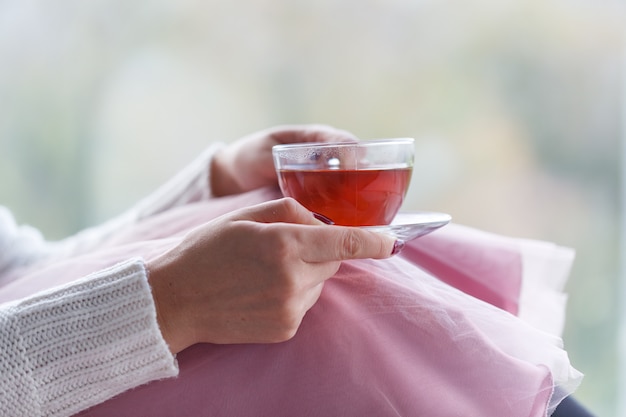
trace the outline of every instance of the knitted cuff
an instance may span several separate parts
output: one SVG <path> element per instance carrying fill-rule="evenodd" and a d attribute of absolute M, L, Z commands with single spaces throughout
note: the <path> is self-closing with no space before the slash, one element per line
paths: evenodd
<path fill-rule="evenodd" d="M 8 358 L 2 357 L 2 384 L 8 403 L 12 403 L 10 396 L 18 402 L 15 415 L 67 416 L 104 401 L 124 391 L 152 380 L 175 376 L 178 372 L 177 365 L 160 333 L 156 319 L 156 313 L 143 261 L 136 259 L 99 272 L 65 286 L 33 296 L 7 307 L 10 311 L 3 310 L 0 320 L 10 318 L 11 326 L 1 326 L 15 334 L 2 336 L 12 338 L 14 346 L 8 349 Z M 39 412 L 24 409 L 25 403 L 39 408 Z M 8 378 L 15 381 L 5 380 L 5 367 L 11 369 Z"/>

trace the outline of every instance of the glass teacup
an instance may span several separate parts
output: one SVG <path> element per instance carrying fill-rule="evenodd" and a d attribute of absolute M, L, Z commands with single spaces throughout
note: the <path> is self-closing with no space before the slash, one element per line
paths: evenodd
<path fill-rule="evenodd" d="M 353 142 L 331 143 L 312 143 L 277 145 L 273 147 L 273 157 L 282 193 L 286 196 L 292 197 L 313 212 L 323 215 L 338 225 L 357 226 L 374 226 L 390 224 L 402 205 L 411 180 L 414 157 L 414 138 L 397 138 Z"/>

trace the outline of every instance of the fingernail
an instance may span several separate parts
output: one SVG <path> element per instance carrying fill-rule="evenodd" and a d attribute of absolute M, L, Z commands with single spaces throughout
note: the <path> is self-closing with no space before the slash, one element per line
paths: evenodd
<path fill-rule="evenodd" d="M 399 239 L 395 241 L 393 247 L 391 254 L 392 256 L 397 254 L 401 252 L 405 245 L 405 243 L 403 240 L 399 240 Z"/>
<path fill-rule="evenodd" d="M 321 214 L 314 212 L 313 211 L 313 216 L 320 221 L 321 221 L 326 224 L 331 225 L 335 224 L 334 223 L 332 220 Z"/>

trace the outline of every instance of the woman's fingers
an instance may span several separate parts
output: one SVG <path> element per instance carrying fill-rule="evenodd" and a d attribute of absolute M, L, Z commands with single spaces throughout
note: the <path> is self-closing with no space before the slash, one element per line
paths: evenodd
<path fill-rule="evenodd" d="M 262 223 L 288 223 L 308 225 L 319 225 L 323 223 L 319 220 L 317 220 L 314 214 L 292 198 L 281 198 L 283 199 L 274 200 L 246 208 L 237 212 L 233 219 L 236 220 L 247 220 Z"/>
<path fill-rule="evenodd" d="M 277 144 L 311 142 L 336 142 L 357 141 L 356 137 L 349 132 L 324 125 L 289 125 L 275 127 L 251 134 L 231 144 L 217 153 L 213 159 L 211 169 L 211 180 L 212 192 L 217 196 L 233 194 L 248 191 L 259 187 L 272 185 L 277 183 L 272 157 L 272 147 Z"/>
<path fill-rule="evenodd" d="M 281 126 L 272 130 L 269 136 L 278 144 L 293 143 L 316 142 L 353 142 L 359 140 L 356 136 L 348 131 L 339 129 L 325 125 L 306 125 L 302 126 L 296 125 L 294 126 Z"/>
<path fill-rule="evenodd" d="M 393 253 L 396 240 L 390 236 L 360 229 L 355 227 L 333 226 L 313 226 L 305 230 L 294 231 L 294 235 L 298 236 L 301 247 L 307 248 L 301 255 L 303 260 L 309 262 L 325 262 L 367 258 L 382 259 L 390 257 Z"/>
<path fill-rule="evenodd" d="M 308 210 L 291 198 L 285 198 L 272 201 L 248 208 L 240 213 L 243 219 L 264 223 L 285 223 L 275 232 L 293 238 L 293 244 L 297 244 L 300 249 L 301 259 L 307 262 L 325 262 L 367 258 L 382 259 L 391 256 L 394 249 L 395 239 L 390 236 L 353 227 L 331 226 L 326 226 Z"/>

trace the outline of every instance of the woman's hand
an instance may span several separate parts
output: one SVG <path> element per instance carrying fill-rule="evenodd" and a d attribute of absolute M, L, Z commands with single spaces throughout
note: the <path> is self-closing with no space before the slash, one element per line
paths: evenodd
<path fill-rule="evenodd" d="M 325 225 L 314 218 L 313 214 L 295 201 L 287 198 L 268 202 L 230 213 L 195 229 L 177 246 L 147 264 L 157 311 L 157 317 L 163 336 L 174 354 L 198 342 L 220 343 L 268 343 L 288 340 L 294 335 L 303 317 L 319 298 L 324 281 L 335 274 L 342 260 L 360 258 L 385 258 L 392 255 L 395 240 L 388 236 L 355 228 Z"/>
<path fill-rule="evenodd" d="M 349 132 L 322 125 L 305 125 L 301 126 L 283 126 L 261 131 L 245 137 L 231 144 L 217 153 L 212 160 L 211 171 L 211 183 L 212 191 L 215 196 L 220 196 L 239 193 L 262 187 L 277 184 L 277 178 L 274 168 L 271 149 L 274 145 L 289 143 L 318 142 L 334 142 L 357 141 L 356 137 Z"/>

